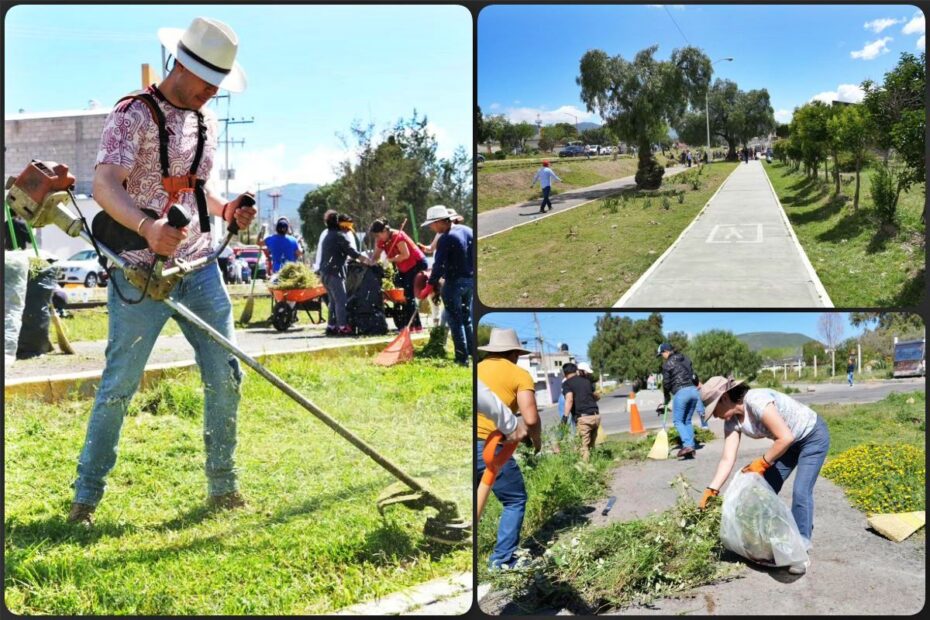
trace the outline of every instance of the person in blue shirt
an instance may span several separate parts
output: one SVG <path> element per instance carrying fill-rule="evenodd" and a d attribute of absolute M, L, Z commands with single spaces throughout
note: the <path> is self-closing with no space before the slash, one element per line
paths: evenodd
<path fill-rule="evenodd" d="M 276 234 L 264 239 L 263 243 L 268 249 L 272 263 L 272 273 L 277 273 L 287 262 L 296 262 L 302 255 L 302 251 L 296 238 L 292 235 L 288 234 L 290 230 L 289 221 L 286 217 L 282 217 L 277 220 L 275 228 Z"/>
<path fill-rule="evenodd" d="M 433 265 L 427 287 L 430 292 L 438 286 L 441 278 L 443 282 L 440 294 L 446 311 L 455 351 L 455 362 L 466 367 L 470 356 L 474 360 L 474 338 L 471 318 L 473 313 L 474 277 L 474 240 L 472 228 L 464 225 L 453 224 L 449 211 L 444 205 L 436 205 L 427 210 L 426 219 L 421 227 L 428 227 L 434 232 L 442 235 L 438 242 Z"/>
<path fill-rule="evenodd" d="M 545 159 L 542 163 L 542 167 L 538 170 L 531 183 L 531 187 L 539 182 L 542 189 L 543 197 L 540 209 L 540 213 L 544 213 L 547 209 L 547 204 L 550 211 L 553 207 L 550 199 L 551 183 L 553 179 L 560 182 L 562 180 L 551 170 L 549 161 Z"/>

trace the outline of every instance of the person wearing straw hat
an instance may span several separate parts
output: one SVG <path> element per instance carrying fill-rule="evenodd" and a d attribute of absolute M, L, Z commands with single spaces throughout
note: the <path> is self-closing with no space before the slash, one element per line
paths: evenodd
<path fill-rule="evenodd" d="M 453 341 L 455 362 L 467 367 L 469 358 L 474 358 L 474 338 L 472 324 L 474 285 L 474 240 L 472 228 L 464 225 L 453 225 L 449 211 L 444 205 L 434 205 L 427 210 L 426 219 L 420 227 L 428 227 L 436 233 L 442 235 L 438 244 L 428 283 L 429 292 L 437 288 L 442 280 L 440 292 Z"/>
<path fill-rule="evenodd" d="M 535 398 L 535 384 L 529 372 L 516 364 L 520 356 L 530 352 L 521 345 L 515 330 L 511 329 L 492 328 L 488 344 L 478 348 L 487 354 L 477 366 L 478 381 L 486 386 L 515 414 L 521 418 L 527 430 L 527 437 L 538 454 L 542 446 L 541 425 Z M 516 461 L 512 456 L 502 467 L 491 490 L 503 506 L 498 529 L 496 544 L 489 558 L 490 569 L 512 568 L 516 566 L 519 537 L 528 498 L 523 477 Z M 476 455 L 477 479 L 481 479 L 485 469 L 483 457 L 484 444 L 490 433 L 498 429 L 487 415 L 478 415 L 477 420 Z M 479 409 L 479 414 L 486 413 Z"/>
<path fill-rule="evenodd" d="M 561 182 L 561 180 L 550 167 L 550 161 L 544 160 L 541 167 L 536 173 L 531 184 L 531 188 L 538 182 L 541 187 L 543 196 L 539 213 L 545 213 L 547 209 L 552 210 L 552 204 L 550 199 L 551 185 L 552 180 Z"/>
<path fill-rule="evenodd" d="M 243 194 L 228 203 L 209 190 L 205 183 L 212 170 L 217 142 L 217 122 L 214 112 L 205 106 L 220 88 L 239 93 L 246 88 L 246 75 L 237 62 L 238 38 L 227 24 L 198 16 L 187 29 L 162 28 L 157 36 L 176 61 L 164 81 L 119 101 L 105 121 L 97 157 L 93 187 L 94 197 L 109 217 L 146 240 L 147 248 L 123 252 L 122 256 L 129 264 L 148 267 L 156 254 L 170 257 L 167 267 L 179 259 L 191 261 L 212 253 L 212 234 L 203 225 L 213 214 L 246 230 L 255 215 L 255 208 L 243 205 Z M 129 403 L 139 386 L 145 364 L 166 321 L 175 317 L 170 307 L 147 297 L 133 304 L 123 302 L 122 290 L 131 301 L 139 296 L 120 270 L 114 272 L 108 291 L 108 341 L 105 366 L 89 420 L 84 445 L 79 459 L 68 523 L 92 526 L 93 514 L 104 493 L 107 476 L 115 465 L 119 436 Z M 237 508 L 246 504 L 240 493 L 234 459 L 242 373 L 237 359 L 200 331 L 182 323 L 180 327 L 196 352 L 204 388 L 204 427 L 208 504 L 215 508 Z M 216 262 L 191 272 L 171 295 L 229 339 L 235 341 L 231 303 Z M 172 203 L 180 203 L 197 215 L 186 228 L 174 229 L 164 215 Z"/>
<path fill-rule="evenodd" d="M 441 237 L 441 234 L 436 234 L 429 245 L 418 243 L 418 247 L 427 255 L 432 255 L 435 253 L 438 242 Z M 459 214 L 452 208 L 447 208 L 453 226 L 464 223 L 465 217 Z"/>
<path fill-rule="evenodd" d="M 714 477 L 704 491 L 700 504 L 702 510 L 710 497 L 718 495 L 719 490 L 729 477 L 735 464 L 742 434 L 754 438 L 769 438 L 774 442 L 762 456 L 743 468 L 742 472 L 754 472 L 762 475 L 777 494 L 792 471 L 796 471 L 792 494 L 792 513 L 809 552 L 811 546 L 814 506 L 813 489 L 830 446 L 830 433 L 824 420 L 810 408 L 786 395 L 768 388 L 752 389 L 743 382 L 715 375 L 702 384 L 700 395 L 706 409 L 705 418 L 713 417 L 724 421 L 724 449 Z M 805 572 L 810 563 L 809 559 L 805 564 L 792 566 L 788 571 L 798 574 Z"/>

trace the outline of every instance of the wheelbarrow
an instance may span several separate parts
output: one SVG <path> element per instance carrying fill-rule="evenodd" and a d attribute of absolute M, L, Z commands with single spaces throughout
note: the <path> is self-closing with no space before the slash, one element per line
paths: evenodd
<path fill-rule="evenodd" d="M 323 298 L 326 294 L 326 289 L 322 285 L 310 288 L 294 289 L 269 288 L 272 293 L 272 309 L 271 320 L 272 324 L 277 331 L 284 332 L 297 322 L 299 311 L 305 311 L 312 324 L 319 324 L 323 322 L 322 309 Z M 316 312 L 316 319 L 311 313 Z"/>
<path fill-rule="evenodd" d="M 383 295 L 385 316 L 392 319 L 397 329 L 403 329 L 406 325 L 409 318 L 407 314 L 407 300 L 403 289 L 388 289 L 382 291 Z"/>

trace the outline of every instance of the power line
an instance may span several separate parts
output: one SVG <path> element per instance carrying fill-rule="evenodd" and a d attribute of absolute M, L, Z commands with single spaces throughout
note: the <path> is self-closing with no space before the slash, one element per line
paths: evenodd
<path fill-rule="evenodd" d="M 676 27 L 681 35 L 689 46 L 691 45 L 689 41 L 675 19 L 674 18 L 666 5 L 662 5 L 665 11 Z"/>

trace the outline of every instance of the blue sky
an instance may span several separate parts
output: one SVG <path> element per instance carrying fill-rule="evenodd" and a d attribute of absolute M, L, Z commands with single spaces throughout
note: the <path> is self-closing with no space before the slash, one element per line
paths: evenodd
<path fill-rule="evenodd" d="M 414 111 L 427 115 L 443 156 L 449 156 L 459 144 L 469 149 L 472 139 L 472 16 L 465 8 L 452 6 L 202 6 L 106 6 L 18 6 L 6 13 L 4 113 L 55 111 L 86 108 L 92 99 L 110 107 L 119 97 L 140 87 L 140 65 L 147 62 L 160 73 L 161 48 L 155 32 L 162 27 L 186 28 L 194 17 L 207 16 L 227 22 L 241 39 L 238 60 L 248 75 L 248 90 L 229 99 L 231 118 L 255 118 L 254 124 L 231 126 L 232 139 L 245 139 L 244 146 L 230 146 L 230 167 L 237 169 L 237 182 L 230 182 L 233 192 L 255 184 L 333 181 L 332 165 L 343 159 L 345 151 L 336 133 L 348 134 L 352 120 L 373 121 L 378 131 Z M 226 117 L 227 99 L 215 103 L 220 118 Z"/>
<path fill-rule="evenodd" d="M 731 331 L 735 334 L 766 331 L 801 333 L 818 340 L 817 321 L 822 313 L 816 312 L 788 313 L 766 312 L 662 312 L 664 332 L 682 331 L 692 336 L 711 329 L 722 329 Z M 587 345 L 595 333 L 595 319 L 604 314 L 595 312 L 571 313 L 553 313 L 537 312 L 544 340 L 554 348 L 560 343 L 567 343 L 571 351 L 583 360 L 587 360 Z M 516 329 L 521 340 L 528 340 L 530 349 L 535 348 L 536 329 L 532 313 L 506 313 L 496 312 L 482 316 L 482 323 L 490 323 L 500 327 L 510 327 Z M 861 334 L 864 328 L 854 328 L 848 322 L 848 313 L 841 313 L 845 329 L 843 339 Z M 613 316 L 628 316 L 635 320 L 648 318 L 649 313 L 624 313 L 614 312 Z"/>
<path fill-rule="evenodd" d="M 538 113 L 544 124 L 563 122 L 587 121 L 600 122 L 581 102 L 576 81 L 580 57 L 591 48 L 630 59 L 640 50 L 657 43 L 657 57 L 666 60 L 674 49 L 690 44 L 702 48 L 712 60 L 733 56 L 734 60 L 714 63 L 714 76 L 735 81 L 742 90 L 768 88 L 777 120 L 787 122 L 793 109 L 815 98 L 855 101 L 861 99 L 860 83 L 868 77 L 880 82 L 884 73 L 896 64 L 901 52 L 920 53 L 924 44 L 924 17 L 915 6 L 901 4 L 852 6 L 762 5 L 678 5 L 584 6 L 557 5 L 491 6 L 480 11 L 478 22 L 478 102 L 484 114 L 504 114 L 515 121 L 535 122 Z"/>

